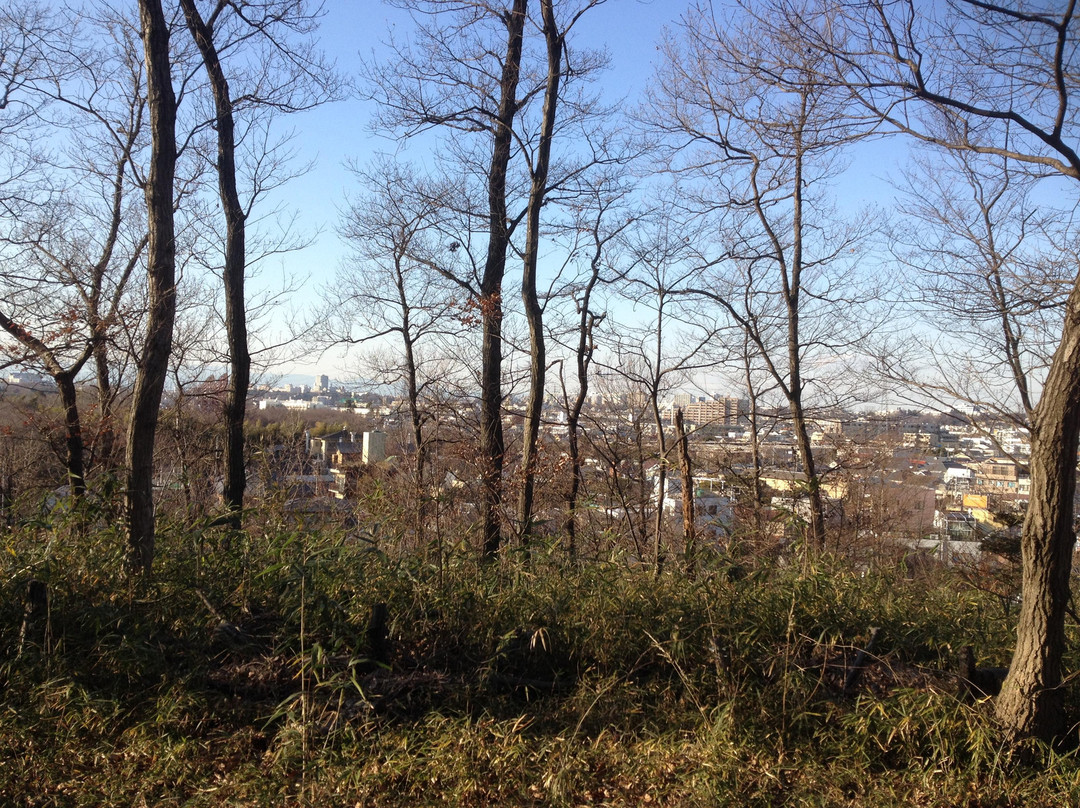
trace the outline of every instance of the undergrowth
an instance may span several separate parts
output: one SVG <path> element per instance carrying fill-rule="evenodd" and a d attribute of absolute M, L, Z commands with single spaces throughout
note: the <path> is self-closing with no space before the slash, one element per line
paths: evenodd
<path fill-rule="evenodd" d="M 972 644 L 982 664 L 1007 665 L 1013 627 L 998 602 L 945 571 L 857 570 L 827 557 L 779 568 L 713 559 L 693 579 L 615 564 L 566 565 L 553 554 L 483 566 L 462 555 L 431 566 L 418 558 L 391 558 L 367 542 L 277 526 L 235 534 L 166 525 L 159 536 L 158 565 L 151 581 L 130 582 L 123 572 L 123 537 L 117 532 L 32 527 L 4 536 L 0 587 L 0 804 L 17 806 L 118 805 L 428 805 L 1051 806 L 1080 803 L 1080 770 L 1074 752 L 1041 748 L 1020 763 L 1002 745 L 989 702 L 959 698 L 955 659 L 962 647 Z M 859 677 L 852 674 L 875 626 L 876 642 Z M 1079 668 L 1073 626 L 1067 670 Z M 47 603 L 27 596 L 44 585 Z"/>

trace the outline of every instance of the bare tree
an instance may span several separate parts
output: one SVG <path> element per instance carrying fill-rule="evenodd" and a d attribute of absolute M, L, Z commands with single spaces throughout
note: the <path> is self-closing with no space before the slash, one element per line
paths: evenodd
<path fill-rule="evenodd" d="M 205 20 L 193 0 L 180 0 L 189 31 L 199 50 L 214 100 L 217 141 L 217 169 L 221 202 L 226 224 L 223 273 L 225 296 L 225 314 L 230 362 L 229 387 L 225 404 L 224 497 L 227 516 L 234 528 L 240 528 L 246 477 L 246 466 L 244 452 L 244 420 L 251 362 L 248 344 L 244 279 L 246 268 L 246 212 L 241 202 L 237 186 L 236 143 L 233 96 L 220 58 L 215 32 L 219 17 L 229 6 L 219 2 Z"/>
<path fill-rule="evenodd" d="M 655 436 L 655 455 L 657 463 L 656 507 L 652 532 L 652 553 L 655 572 L 659 575 L 665 562 L 663 543 L 664 514 L 662 504 L 666 495 L 670 448 L 661 405 L 665 396 L 676 386 L 712 363 L 704 351 L 715 334 L 715 328 L 708 318 L 693 318 L 683 304 L 685 286 L 699 273 L 682 235 L 675 236 L 676 223 L 669 217 L 659 213 L 650 226 L 644 226 L 626 236 L 626 247 L 633 265 L 626 270 L 624 294 L 632 301 L 634 324 L 609 318 L 606 323 L 611 358 L 604 362 L 610 370 L 631 382 L 633 395 L 639 395 Z"/>
<path fill-rule="evenodd" d="M 518 95 L 528 0 L 514 0 L 509 6 L 480 0 L 463 4 L 446 0 L 403 0 L 398 4 L 419 16 L 413 44 L 390 43 L 394 63 L 369 68 L 365 77 L 373 83 L 380 106 L 379 124 L 407 136 L 435 128 L 480 137 L 479 153 L 471 152 L 465 141 L 451 144 L 470 169 L 481 165 L 486 197 L 485 213 L 487 245 L 473 300 L 480 315 L 482 332 L 480 443 L 483 485 L 481 512 L 483 554 L 493 558 L 501 544 L 500 512 L 502 501 L 505 443 L 501 421 L 503 344 L 502 339 L 503 315 L 502 289 L 511 237 L 516 222 L 508 217 L 507 184 L 511 157 L 515 147 L 515 121 L 525 100 Z"/>
<path fill-rule="evenodd" d="M 686 208 L 722 236 L 710 239 L 715 251 L 702 250 L 702 267 L 710 282 L 689 285 L 688 291 L 712 302 L 743 330 L 785 398 L 807 487 L 810 539 L 817 548 L 825 548 L 826 534 L 819 475 L 811 445 L 807 413 L 813 380 L 804 373 L 812 355 L 819 360 L 857 345 L 863 330 L 844 332 L 836 318 L 862 301 L 852 275 L 852 257 L 866 233 L 863 227 L 837 221 L 820 190 L 835 173 L 838 150 L 862 132 L 846 112 L 841 94 L 819 83 L 791 31 L 770 31 L 749 13 L 719 19 L 711 3 L 694 4 L 662 46 L 664 57 L 645 115 L 648 126 L 667 139 L 669 168 L 683 183 Z"/>
<path fill-rule="evenodd" d="M 346 346 L 377 345 L 390 339 L 395 359 L 377 364 L 380 382 L 404 385 L 412 440 L 417 502 L 417 535 L 423 535 L 427 509 L 423 492 L 426 486 L 429 446 L 433 439 L 426 428 L 434 415 L 427 403 L 429 385 L 439 383 L 443 372 L 440 358 L 450 354 L 452 345 L 461 328 L 458 316 L 461 290 L 434 267 L 445 268 L 442 224 L 446 214 L 446 189 L 424 179 L 408 165 L 381 159 L 368 169 L 354 172 L 365 192 L 353 197 L 339 230 L 353 249 L 348 261 L 338 272 L 333 287 L 326 289 L 326 313 L 320 317 L 318 342 Z"/>
<path fill-rule="evenodd" d="M 0 396 L 3 407 L 0 416 L 0 523 L 10 527 L 19 519 L 39 515 L 44 493 L 55 490 L 58 473 L 56 452 L 40 423 L 47 411 L 46 401 L 54 397 L 51 391 L 41 391 L 15 384 L 6 384 Z"/>
<path fill-rule="evenodd" d="M 0 144 L 4 148 L 3 159 L 0 163 L 0 210 L 8 215 L 23 202 L 30 186 L 38 178 L 33 176 L 36 159 L 40 152 L 32 135 L 40 123 L 39 113 L 44 101 L 39 91 L 42 83 L 54 75 L 48 58 L 50 48 L 48 44 L 56 30 L 58 23 L 45 6 L 32 1 L 7 3 L 0 13 Z"/>
<path fill-rule="evenodd" d="M 776 426 L 776 418 L 769 418 L 767 403 L 777 391 L 777 382 L 760 356 L 760 350 L 751 331 L 739 328 L 730 341 L 724 356 L 720 357 L 721 364 L 735 365 L 734 375 L 745 389 L 747 398 L 746 424 L 749 438 L 750 462 L 748 480 L 744 474 L 740 480 L 745 492 L 743 499 L 750 512 L 750 533 L 755 541 L 760 542 L 765 536 L 765 514 L 766 490 L 762 480 L 764 467 L 762 447 L 762 436 Z"/>
<path fill-rule="evenodd" d="M 938 8 L 925 2 L 872 0 L 847 6 L 846 25 L 824 26 L 806 10 L 783 3 L 778 16 L 799 24 L 804 45 L 821 57 L 822 81 L 843 85 L 854 102 L 880 119 L 882 131 L 898 132 L 949 150 L 1005 157 L 1039 175 L 1080 180 L 1080 156 L 1077 152 L 1077 76 L 1073 69 L 1077 45 L 1076 0 L 1044 7 L 971 0 L 953 0 Z M 1031 417 L 1031 498 L 1022 533 L 1023 583 L 1017 642 L 1009 674 L 995 708 L 1014 739 L 1058 737 L 1064 730 L 1062 663 L 1073 549 L 1077 443 L 1080 435 L 1080 273 L 1074 274 L 1065 306 L 1059 339 Z"/>
<path fill-rule="evenodd" d="M 167 374 L 176 306 L 174 205 L 174 182 L 177 157 L 176 132 L 177 103 L 172 83 L 169 26 L 159 0 L 139 0 L 141 31 L 145 54 L 147 99 L 152 143 L 151 162 L 145 185 L 148 228 L 147 256 L 148 310 L 144 345 L 140 355 L 127 437 L 126 460 L 127 473 L 126 498 L 131 564 L 134 571 L 149 575 L 154 557 L 155 533 L 153 489 L 153 467 L 155 437 L 162 394 Z"/>
<path fill-rule="evenodd" d="M 577 8 L 550 0 L 540 0 L 540 25 L 546 49 L 546 69 L 543 82 L 543 103 L 535 149 L 524 148 L 529 179 L 529 192 L 524 214 L 526 227 L 521 294 L 529 333 L 530 382 L 525 417 L 521 465 L 522 482 L 516 511 L 517 533 L 522 540 L 527 539 L 532 526 L 539 430 L 543 410 L 547 364 L 543 309 L 538 291 L 537 274 L 541 238 L 541 214 L 552 189 L 549 185 L 553 143 L 557 136 L 557 123 L 564 117 L 596 116 L 597 111 L 590 108 L 592 104 L 564 97 L 568 82 L 589 76 L 602 63 L 589 53 L 569 52 L 567 38 L 576 23 L 590 9 L 601 4 L 604 0 L 586 0 Z M 570 164 L 553 180 L 557 191 L 560 184 L 565 194 L 568 177 L 581 173 L 593 160 L 585 160 L 583 165 Z M 569 106 L 569 115 L 563 110 Z"/>
<path fill-rule="evenodd" d="M 41 103 L 37 122 L 50 126 L 57 154 L 39 156 L 38 172 L 45 180 L 44 196 L 8 209 L 2 240 L 8 246 L 7 269 L 0 276 L 0 326 L 21 348 L 9 350 L 9 360 L 44 369 L 57 385 L 65 412 L 66 462 L 71 492 L 78 499 L 85 490 L 90 458 L 86 458 L 88 428 L 80 412 L 76 381 L 91 359 L 97 382 L 97 436 L 91 443 L 94 457 L 109 463 L 113 452 L 115 383 L 114 338 L 131 314 L 127 283 L 143 257 L 147 237 L 140 210 L 132 199 L 136 190 L 132 167 L 144 143 L 143 71 L 140 52 L 121 26 L 115 39 L 103 36 L 87 47 L 85 27 L 103 33 L 88 20 L 76 18 L 66 27 L 73 41 L 55 40 L 48 70 L 32 90 Z"/>
<path fill-rule="evenodd" d="M 676 438 L 676 446 L 679 464 L 681 488 L 681 502 L 683 521 L 683 534 L 684 560 L 688 573 L 693 574 L 696 561 L 696 514 L 692 464 L 687 433 L 685 428 L 683 408 L 676 408 L 674 419 Z"/>
<path fill-rule="evenodd" d="M 584 482 L 581 440 L 581 424 L 583 409 L 589 397 L 593 363 L 597 346 L 598 328 L 607 315 L 601 294 L 603 288 L 619 278 L 618 258 L 611 253 L 617 252 L 623 233 L 635 223 L 636 215 L 626 209 L 630 189 L 620 176 L 621 172 L 603 172 L 589 183 L 588 192 L 578 198 L 572 228 L 576 238 L 569 251 L 571 256 L 582 255 L 584 267 L 582 272 L 556 293 L 556 297 L 571 300 L 574 306 L 573 327 L 568 329 L 567 340 L 571 353 L 576 390 L 571 397 L 564 377 L 560 376 L 562 395 L 566 407 L 568 444 L 571 475 L 565 520 L 566 548 L 571 560 L 577 556 L 577 537 L 578 505 Z"/>
<path fill-rule="evenodd" d="M 217 466 L 225 436 L 220 414 L 228 393 L 228 379 L 218 375 L 220 334 L 219 317 L 215 307 L 219 292 L 214 277 L 186 270 L 184 259 L 188 251 L 178 250 L 178 301 L 169 366 L 168 392 L 163 401 L 156 454 L 155 474 L 166 483 L 161 497 L 174 514 L 181 513 L 189 525 L 208 518 L 217 496 Z M 178 498 L 168 502 L 170 494 Z"/>
<path fill-rule="evenodd" d="M 238 179 L 242 169 L 238 164 L 237 114 L 265 115 L 268 110 L 295 111 L 311 107 L 333 94 L 333 73 L 321 62 L 310 38 L 319 12 L 308 9 L 304 3 L 275 0 L 235 3 L 217 0 L 208 4 L 208 13 L 201 12 L 196 0 L 180 0 L 187 27 L 200 53 L 213 100 L 217 150 L 216 164 L 225 229 L 223 276 L 225 303 L 225 319 L 230 367 L 228 393 L 225 400 L 224 495 L 226 517 L 235 529 L 241 526 L 246 476 L 244 429 L 247 398 L 251 375 L 245 282 L 248 265 L 246 223 L 257 198 L 264 189 L 257 180 L 246 203 L 241 198 Z M 253 75 L 232 75 L 239 88 L 231 87 L 223 54 L 235 60 L 239 53 L 258 66 Z"/>
<path fill-rule="evenodd" d="M 900 218 L 890 233 L 891 251 L 910 274 L 902 288 L 908 290 L 908 305 L 924 324 L 920 332 L 893 339 L 879 353 L 881 369 L 894 384 L 893 392 L 922 404 L 928 401 L 948 413 L 959 404 L 1027 430 L 1033 416 L 1043 378 L 1052 356 L 1075 263 L 1068 250 L 1076 241 L 1069 214 L 1036 205 L 1030 194 L 1036 181 L 1011 159 L 964 152 L 936 152 L 919 154 L 904 179 Z M 930 357 L 934 373 L 916 372 L 915 367 L 926 367 Z M 983 421 L 973 417 L 969 422 L 978 429 Z M 993 431 L 983 430 L 992 441 Z"/>

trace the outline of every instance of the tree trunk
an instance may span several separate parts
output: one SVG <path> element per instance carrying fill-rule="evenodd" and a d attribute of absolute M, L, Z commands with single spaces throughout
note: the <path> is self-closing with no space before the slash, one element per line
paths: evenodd
<path fill-rule="evenodd" d="M 638 484 L 637 491 L 632 487 L 627 487 L 627 499 L 637 493 L 637 514 L 636 525 L 630 507 L 623 506 L 626 513 L 627 529 L 632 538 L 635 552 L 643 563 L 648 548 L 650 503 L 656 499 L 646 485 L 647 477 L 645 468 L 646 460 L 645 437 L 641 418 L 635 418 L 633 425 L 633 445 L 636 480 Z"/>
<path fill-rule="evenodd" d="M 650 404 L 657 432 L 658 472 L 658 487 L 655 500 L 656 508 L 653 529 L 653 550 L 654 572 L 656 578 L 660 576 L 664 564 L 663 545 L 664 503 L 666 498 L 667 476 L 667 456 L 668 448 L 657 396 L 657 388 L 655 383 L 651 392 Z"/>
<path fill-rule="evenodd" d="M 667 478 L 666 461 L 662 454 L 658 468 L 657 481 L 657 490 L 655 498 L 655 509 L 653 525 L 653 542 L 652 551 L 655 577 L 659 577 L 663 570 L 664 559 L 663 546 L 664 503 L 666 494 Z"/>
<path fill-rule="evenodd" d="M 420 408 L 416 361 L 409 322 L 409 310 L 402 292 L 403 316 L 403 324 L 402 331 L 405 354 L 405 370 L 410 421 L 415 445 L 414 461 L 415 465 L 415 475 L 414 480 L 416 500 L 416 513 L 415 532 L 418 545 L 423 546 L 426 531 L 425 527 L 429 511 L 429 498 L 425 483 L 426 449 L 423 432 L 424 420 Z"/>
<path fill-rule="evenodd" d="M 1080 279 L 1076 280 L 1068 301 L 1060 344 L 1055 353 L 1031 427 L 1031 494 L 1022 534 L 1023 575 L 1017 641 L 1010 670 L 996 705 L 997 718 L 1008 728 L 1014 740 L 1032 737 L 1050 741 L 1065 732 L 1064 693 L 1061 687 L 1061 659 L 1065 646 L 1064 622 L 1070 594 L 1069 581 L 1076 538 L 1074 530 L 1074 501 L 1078 439 L 1080 432 Z"/>
<path fill-rule="evenodd" d="M 112 387 L 109 360 L 105 344 L 103 339 L 95 345 L 94 352 L 95 375 L 98 389 L 98 400 L 100 425 L 98 429 L 96 460 L 110 473 L 115 470 L 114 461 L 116 430 L 113 406 L 115 398 L 115 393 Z"/>
<path fill-rule="evenodd" d="M 605 315 L 595 316 L 590 309 L 592 292 L 599 281 L 603 248 L 598 225 L 592 230 L 596 240 L 593 254 L 590 261 L 590 276 L 583 290 L 579 307 L 578 338 L 575 355 L 578 392 L 568 411 L 567 424 L 572 474 L 566 521 L 567 551 L 570 559 L 575 560 L 577 553 L 577 533 L 576 528 L 577 504 L 584 481 L 580 448 L 580 417 L 589 392 L 589 372 L 594 349 L 593 335 L 595 327 Z"/>
<path fill-rule="evenodd" d="M 214 33 L 201 16 L 193 0 L 180 0 L 188 27 L 200 52 L 211 87 L 215 105 L 217 140 L 217 169 L 221 202 L 226 224 L 226 236 L 223 272 L 225 296 L 225 314 L 230 370 L 224 413 L 224 504 L 229 522 L 235 530 L 241 527 L 246 478 L 245 441 L 244 431 L 251 362 L 248 341 L 244 285 L 246 270 L 246 214 L 240 202 L 237 188 L 233 104 L 230 91 L 213 37 Z"/>
<path fill-rule="evenodd" d="M 506 19 L 508 42 L 500 83 L 500 97 L 498 117 L 494 125 L 492 157 L 488 172 L 488 207 L 489 213 L 488 246 L 478 303 L 481 309 L 483 334 L 482 343 L 480 448 L 483 462 L 481 513 L 484 559 L 492 560 L 501 546 L 500 512 L 502 504 L 502 481 L 505 447 L 501 418 L 502 400 L 501 370 L 502 366 L 502 307 L 501 294 L 510 235 L 506 212 L 506 192 L 507 170 L 513 143 L 513 121 L 518 108 L 517 91 L 521 61 L 527 0 L 516 0 Z"/>
<path fill-rule="evenodd" d="M 803 404 L 803 382 L 801 376 L 801 353 L 802 345 L 799 324 L 800 316 L 801 276 L 803 265 L 803 148 L 801 137 L 801 129 L 797 129 L 794 148 L 793 204 L 792 223 L 792 253 L 790 279 L 784 275 L 784 294 L 787 307 L 789 381 L 788 396 L 797 446 L 807 482 L 809 509 L 809 540 L 819 552 L 825 549 L 826 538 L 822 500 Z M 801 100 L 803 120 L 805 120 L 807 99 L 805 93 Z"/>
<path fill-rule="evenodd" d="M 541 0 L 543 31 L 547 48 L 547 75 L 540 136 L 532 177 L 527 212 L 527 232 L 521 293 L 530 335 L 530 390 L 525 417 L 522 462 L 523 477 L 517 512 L 518 533 L 522 541 L 527 541 L 532 528 L 533 506 L 538 449 L 539 428 L 543 409 L 546 369 L 546 355 L 542 311 L 538 298 L 536 278 L 540 235 L 540 215 L 546 197 L 551 149 L 556 118 L 562 69 L 563 40 L 555 21 L 552 0 Z"/>
<path fill-rule="evenodd" d="M 86 491 L 85 470 L 85 448 L 74 380 L 89 357 L 89 348 L 66 370 L 62 368 L 53 352 L 44 343 L 0 311 L 0 327 L 36 354 L 57 386 L 64 409 L 65 431 L 65 465 L 68 475 L 71 496 L 76 500 L 81 500 Z"/>
<path fill-rule="evenodd" d="M 86 491 L 83 436 L 73 375 L 65 373 L 55 377 L 65 414 L 66 446 L 66 465 L 68 473 L 70 494 L 75 502 L 81 501 Z"/>
<path fill-rule="evenodd" d="M 152 141 L 151 162 L 145 188 L 148 222 L 148 307 L 146 337 L 138 364 L 126 450 L 126 502 L 130 564 L 134 572 L 150 573 L 154 556 L 155 529 L 153 491 L 153 461 L 157 422 L 171 349 L 176 305 L 173 193 L 176 152 L 175 134 L 176 102 L 171 81 L 168 25 L 159 0 L 139 0 L 140 18 L 147 73 L 147 95 L 150 112 Z"/>
<path fill-rule="evenodd" d="M 693 575 L 696 549 L 695 522 L 695 495 L 691 461 L 688 445 L 688 439 L 685 431 L 683 409 L 677 408 L 675 414 L 676 443 L 678 450 L 682 489 L 683 534 L 684 542 L 684 559 L 688 574 Z"/>
<path fill-rule="evenodd" d="M 566 547 L 569 558 L 573 561 L 577 555 L 577 535 L 576 526 L 578 501 L 583 484 L 583 472 L 580 448 L 580 418 L 588 393 L 588 372 L 592 354 L 592 328 L 596 321 L 588 307 L 593 284 L 598 276 L 594 270 L 590 284 L 586 287 L 581 308 L 576 356 L 578 392 L 568 411 L 567 423 L 571 477 L 565 526 L 567 540 Z"/>
<path fill-rule="evenodd" d="M 565 518 L 566 550 L 569 560 L 574 561 L 577 556 L 577 533 L 576 529 L 577 515 L 577 506 L 582 486 L 582 461 L 580 453 L 579 428 L 580 408 L 577 412 L 570 412 L 567 419 L 569 459 L 571 470 L 570 486 L 567 496 L 567 509 Z"/>
<path fill-rule="evenodd" d="M 820 551 L 825 549 L 826 537 L 823 505 L 820 488 L 820 480 L 817 474 L 805 415 L 800 397 L 791 399 L 790 407 L 799 457 L 806 479 L 809 510 L 809 525 L 808 536 L 813 547 Z"/>
<path fill-rule="evenodd" d="M 744 333 L 743 360 L 748 399 L 748 424 L 750 431 L 750 439 L 752 474 L 751 487 L 753 518 L 756 533 L 755 538 L 760 541 L 764 538 L 764 529 L 762 508 L 763 504 L 761 447 L 758 418 L 758 392 L 754 383 L 751 365 L 750 342 Z"/>
<path fill-rule="evenodd" d="M 485 313 L 483 321 L 481 399 L 481 461 L 484 465 L 482 480 L 483 485 L 481 507 L 483 539 L 483 557 L 490 560 L 495 557 L 501 546 L 500 512 L 502 501 L 502 478 L 505 450 L 505 445 L 501 419 L 501 311 Z M 497 294 L 484 298 L 488 307 L 502 309 Z"/>

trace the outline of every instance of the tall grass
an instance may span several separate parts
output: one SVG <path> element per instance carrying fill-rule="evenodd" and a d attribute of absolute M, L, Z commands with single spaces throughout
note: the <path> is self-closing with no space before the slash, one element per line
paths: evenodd
<path fill-rule="evenodd" d="M 971 643 L 983 663 L 1006 664 L 1013 628 L 998 602 L 939 569 L 912 576 L 902 568 L 860 571 L 828 557 L 782 568 L 712 559 L 691 580 L 675 570 L 660 577 L 619 563 L 566 566 L 554 554 L 484 566 L 461 554 L 434 562 L 382 553 L 372 542 L 269 523 L 241 534 L 167 524 L 160 535 L 159 565 L 151 582 L 128 582 L 121 535 L 107 526 L 89 532 L 42 525 L 3 536 L 0 582 L 0 804 L 25 805 L 647 805 L 1059 805 L 1080 803 L 1080 770 L 1073 752 L 1043 749 L 1039 767 L 1013 761 L 1002 746 L 987 703 L 959 700 L 953 670 L 957 651 Z M 860 683 L 844 693 L 846 675 L 874 625 L 881 630 Z M 379 661 L 368 625 L 376 603 L 386 606 L 389 657 Z M 24 596 L 31 579 L 48 585 L 48 610 L 27 610 Z"/>

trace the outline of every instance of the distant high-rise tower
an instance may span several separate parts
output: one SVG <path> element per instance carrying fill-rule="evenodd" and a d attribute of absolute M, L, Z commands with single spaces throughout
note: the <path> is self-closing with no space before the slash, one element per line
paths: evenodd
<path fill-rule="evenodd" d="M 320 375 L 318 378 L 318 390 L 324 392 L 330 390 L 329 379 L 327 375 Z"/>

